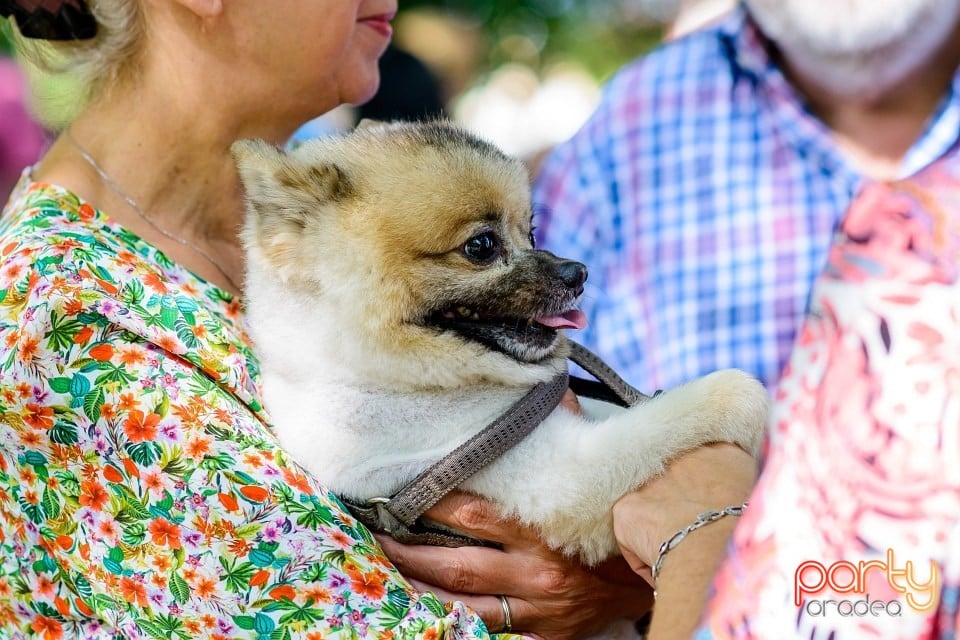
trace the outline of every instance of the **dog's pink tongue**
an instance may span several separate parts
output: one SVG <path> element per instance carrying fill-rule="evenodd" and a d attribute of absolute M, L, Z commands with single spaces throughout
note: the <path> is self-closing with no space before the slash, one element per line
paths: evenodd
<path fill-rule="evenodd" d="M 545 326 L 556 329 L 570 328 L 573 329 L 582 329 L 586 327 L 586 317 L 584 313 L 579 310 L 571 310 L 557 316 L 536 317 L 534 321 Z"/>

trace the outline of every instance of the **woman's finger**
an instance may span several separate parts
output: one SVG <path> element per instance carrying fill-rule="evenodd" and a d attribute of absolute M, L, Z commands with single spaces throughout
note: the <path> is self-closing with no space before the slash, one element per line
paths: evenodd
<path fill-rule="evenodd" d="M 500 551 L 484 547 L 463 547 L 455 549 L 423 545 L 408 545 L 399 543 L 388 537 L 378 535 L 378 539 L 385 553 L 401 573 L 409 579 L 415 579 L 457 594 L 476 593 L 498 593 L 515 586 L 516 579 L 510 576 L 517 568 L 515 559 Z"/>
<path fill-rule="evenodd" d="M 560 405 L 572 413 L 578 415 L 582 415 L 582 408 L 579 402 L 578 398 L 574 392 L 568 389 L 561 398 Z"/>
<path fill-rule="evenodd" d="M 474 537 L 504 545 L 515 545 L 522 542 L 528 542 L 539 545 L 539 537 L 535 529 L 522 525 L 514 519 L 504 519 L 493 503 L 476 495 L 462 492 L 451 492 L 424 514 L 427 519 L 440 523 Z"/>

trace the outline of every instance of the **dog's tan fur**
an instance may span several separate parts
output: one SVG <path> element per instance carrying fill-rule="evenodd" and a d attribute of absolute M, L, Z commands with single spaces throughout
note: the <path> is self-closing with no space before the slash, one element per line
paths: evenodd
<path fill-rule="evenodd" d="M 501 414 L 535 383 L 549 379 L 566 366 L 563 333 L 538 332 L 519 322 L 516 329 L 489 328 L 490 341 L 471 339 L 445 323 L 472 323 L 448 311 L 461 305 L 488 314 L 530 319 L 569 313 L 578 296 L 577 267 L 530 246 L 531 207 L 527 173 L 519 162 L 450 125 L 439 124 L 374 126 L 347 135 L 308 143 L 288 154 L 261 142 L 238 142 L 233 149 L 248 196 L 248 217 L 243 236 L 248 251 L 247 302 L 249 324 L 262 358 L 266 402 L 284 446 L 333 490 L 356 500 L 390 494 Z M 700 379 L 628 411 L 590 404 L 591 416 L 577 416 L 559 408 L 525 440 L 463 485 L 497 502 L 505 513 L 540 527 L 546 541 L 591 563 L 617 552 L 609 513 L 614 500 L 661 471 L 669 457 L 709 441 L 732 441 L 756 453 L 765 427 L 767 404 L 764 388 L 744 373 L 726 370 Z M 465 248 L 479 233 L 498 236 L 501 248 L 496 260 L 479 264 Z"/>

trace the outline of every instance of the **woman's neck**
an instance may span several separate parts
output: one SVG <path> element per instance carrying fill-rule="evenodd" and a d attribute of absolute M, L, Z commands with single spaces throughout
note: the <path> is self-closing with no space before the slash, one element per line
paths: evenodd
<path fill-rule="evenodd" d="M 110 100 L 92 104 L 70 127 L 70 136 L 61 136 L 35 171 L 37 179 L 63 185 L 102 210 L 106 215 L 160 248 L 173 259 L 207 279 L 235 293 L 242 279 L 243 263 L 238 234 L 244 215 L 242 192 L 228 147 L 241 133 L 225 118 L 213 126 L 202 117 L 210 112 L 209 106 L 197 110 L 191 119 L 187 104 L 150 109 L 156 102 L 111 93 Z"/>

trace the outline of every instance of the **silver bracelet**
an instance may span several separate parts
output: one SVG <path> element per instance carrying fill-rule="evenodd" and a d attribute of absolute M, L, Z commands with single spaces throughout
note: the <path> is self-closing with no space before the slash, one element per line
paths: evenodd
<path fill-rule="evenodd" d="M 662 567 L 663 561 L 668 552 L 674 548 L 692 532 L 706 525 L 728 516 L 741 516 L 748 504 L 746 501 L 739 505 L 729 506 L 719 511 L 711 510 L 698 514 L 696 520 L 685 528 L 678 531 L 660 545 L 657 559 L 651 570 L 652 578 L 655 586 Z"/>

